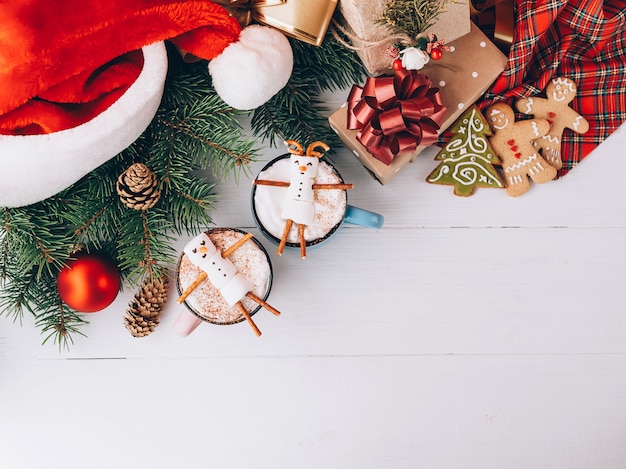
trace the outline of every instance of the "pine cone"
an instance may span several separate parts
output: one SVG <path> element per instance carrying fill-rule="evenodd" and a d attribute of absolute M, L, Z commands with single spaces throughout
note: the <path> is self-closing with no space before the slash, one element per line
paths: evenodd
<path fill-rule="evenodd" d="M 161 194 L 161 190 L 158 186 L 159 182 L 157 177 L 148 167 L 141 163 L 134 163 L 119 176 L 116 185 L 117 192 L 122 202 L 131 209 L 140 210 L 145 210 L 154 206 L 159 199 Z"/>
<path fill-rule="evenodd" d="M 134 337 L 143 337 L 148 335 L 154 331 L 159 322 L 160 315 L 167 298 L 168 280 L 165 276 L 160 280 L 153 280 L 148 277 L 144 282 L 140 290 L 129 305 L 124 321 L 125 326 Z"/>

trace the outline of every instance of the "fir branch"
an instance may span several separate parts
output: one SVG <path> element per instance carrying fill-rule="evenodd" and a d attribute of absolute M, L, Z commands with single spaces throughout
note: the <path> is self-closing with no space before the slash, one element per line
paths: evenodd
<path fill-rule="evenodd" d="M 170 157 L 183 158 L 188 164 L 201 169 L 210 169 L 214 175 L 233 174 L 237 182 L 241 172 L 249 173 L 249 162 L 257 161 L 260 156 L 260 150 L 255 148 L 256 140 L 245 137 L 239 119 L 243 116 L 248 115 L 246 111 L 237 110 L 227 105 L 213 89 L 211 80 L 205 63 L 195 64 L 182 64 L 178 60 L 175 67 L 181 72 L 170 77 L 162 105 L 151 128 L 147 132 L 154 140 L 153 150 Z"/>
<path fill-rule="evenodd" d="M 62 302 L 56 289 L 56 279 L 52 276 L 39 276 L 35 267 L 28 272 L 16 272 L 13 267 L 10 275 L 0 283 L 4 292 L 0 299 L 0 311 L 15 321 L 22 321 L 25 312 L 32 314 L 35 319 L 35 326 L 40 328 L 45 336 L 42 345 L 51 339 L 57 343 L 60 349 L 67 349 L 73 341 L 72 334 L 79 334 L 84 335 L 79 329 L 89 323 Z"/>
<path fill-rule="evenodd" d="M 349 87 L 353 84 L 360 82 L 366 73 L 363 64 L 355 52 L 339 44 L 329 32 L 320 46 L 313 46 L 300 41 L 292 40 L 291 44 L 294 52 L 294 68 L 300 71 L 302 76 L 310 77 L 315 81 L 319 91 L 334 91 Z"/>
<path fill-rule="evenodd" d="M 38 291 L 35 291 L 37 280 L 36 269 L 31 269 L 31 271 L 26 273 L 22 272 L 18 279 L 15 274 L 16 270 L 14 264 L 11 269 L 9 266 L 10 257 L 4 260 L 7 262 L 4 267 L 6 273 L 0 282 L 0 287 L 2 287 L 3 294 L 0 298 L 0 312 L 8 317 L 12 317 L 14 322 L 19 320 L 21 324 L 25 311 L 29 312 L 34 316 L 36 314 L 31 305 L 36 303 Z"/>
<path fill-rule="evenodd" d="M 381 15 L 380 21 L 388 25 L 394 31 L 401 34 L 405 34 L 412 39 L 417 39 L 426 29 L 434 24 L 443 10 L 445 5 L 448 0 L 390 0 L 386 5 Z"/>
<path fill-rule="evenodd" d="M 77 334 L 84 336 L 86 335 L 80 329 L 89 323 L 84 318 L 67 306 L 56 293 L 56 285 L 47 284 L 45 287 L 46 291 L 42 291 L 40 295 L 48 295 L 47 297 L 52 299 L 40 305 L 38 309 L 40 312 L 36 317 L 35 325 L 40 328 L 44 337 L 42 345 L 46 344 L 51 338 L 58 346 L 60 351 L 69 347 L 74 341 L 73 336 Z"/>
<path fill-rule="evenodd" d="M 175 238 L 169 234 L 172 230 L 173 226 L 166 211 L 154 207 L 145 211 L 139 211 L 127 209 L 121 217 L 117 242 L 118 264 L 119 268 L 126 272 L 126 280 L 133 285 L 139 284 L 145 277 L 153 274 L 153 270 L 157 270 L 175 262 L 176 252 L 171 246 Z"/>
<path fill-rule="evenodd" d="M 47 203 L 40 202 L 27 207 L 7 209 L 8 215 L 5 211 L 5 238 L 10 250 L 15 253 L 16 269 L 22 272 L 28 272 L 35 267 L 38 276 L 54 274 L 56 268 L 62 266 L 67 256 L 68 243 L 65 228 L 59 224 L 59 220 L 55 211 L 49 209 Z"/>
<path fill-rule="evenodd" d="M 323 107 L 320 95 L 322 91 L 343 88 L 361 80 L 365 72 L 363 66 L 355 52 L 339 45 L 328 32 L 320 48 L 296 40 L 290 39 L 294 56 L 294 68 L 288 84 L 269 101 L 252 112 L 251 123 L 252 133 L 273 147 L 286 139 L 295 139 L 304 143 L 322 139 L 333 148 L 341 143 L 338 137 L 331 129 L 324 114 L 329 110 Z"/>
<path fill-rule="evenodd" d="M 157 115 L 156 122 L 160 128 L 155 137 L 154 150 L 168 155 L 167 161 L 171 164 L 172 157 L 182 157 L 187 159 L 189 164 L 202 169 L 211 169 L 215 175 L 229 173 L 233 173 L 237 181 L 240 170 L 248 172 L 249 163 L 259 159 L 259 150 L 254 148 L 256 141 L 242 138 L 242 129 L 236 117 L 216 94 L 199 101 L 190 106 Z M 171 166 L 166 173 L 171 177 Z"/>
<path fill-rule="evenodd" d="M 205 61 L 201 61 L 193 63 L 185 63 L 178 52 L 170 48 L 168 69 L 167 86 L 163 98 L 161 108 L 174 109 L 187 106 L 191 102 L 202 100 L 207 94 L 214 94 L 211 77 L 208 72 L 208 68 Z M 170 44 L 166 43 L 169 49 Z M 233 109 L 232 112 L 239 112 Z"/>
<path fill-rule="evenodd" d="M 101 206 L 98 210 L 94 212 L 92 216 L 85 222 L 79 225 L 77 222 L 77 227 L 74 231 L 74 234 L 78 237 L 82 236 L 94 225 L 97 220 L 101 218 L 107 209 L 107 206 Z"/>
<path fill-rule="evenodd" d="M 0 267 L 0 282 L 2 282 L 7 278 L 8 272 L 8 265 L 10 257 L 9 244 L 7 238 L 6 233 L 11 229 L 9 225 L 10 216 L 10 212 L 8 208 L 4 208 L 3 211 L 5 220 L 4 224 L 0 229 L 0 248 L 2 252 L 2 264 Z"/>
<path fill-rule="evenodd" d="M 69 253 L 79 250 L 86 245 L 95 250 L 102 250 L 105 246 L 107 242 L 116 236 L 116 225 L 115 221 L 117 217 L 116 208 L 116 200 L 111 196 L 103 199 L 97 198 L 92 199 L 86 197 L 78 204 L 78 199 L 74 199 L 66 204 L 66 210 L 62 218 L 72 232 L 67 235 L 73 238 L 73 247 Z"/>
<path fill-rule="evenodd" d="M 143 260 L 139 262 L 139 266 L 145 268 L 146 276 L 152 277 L 152 273 L 154 268 L 158 261 L 153 258 L 151 251 L 152 232 L 148 229 L 148 223 L 146 213 L 145 211 L 141 211 L 141 216 L 143 227 L 143 237 L 142 241 L 144 252 L 144 256 Z"/>
<path fill-rule="evenodd" d="M 215 195 L 212 191 L 215 186 L 200 180 L 191 180 L 184 184 L 180 184 L 175 180 L 165 195 L 168 199 L 168 210 L 172 213 L 177 213 L 178 216 L 173 219 L 173 224 L 174 228 L 177 233 L 197 233 L 201 227 L 210 226 L 213 222 L 209 212 L 213 207 L 215 199 Z"/>
<path fill-rule="evenodd" d="M 339 139 L 329 125 L 327 119 L 322 113 L 319 89 L 315 80 L 307 76 L 295 69 L 288 84 L 268 102 L 254 111 L 251 121 L 251 126 L 255 135 L 267 141 L 271 147 L 287 139 L 296 139 L 304 144 L 319 140 L 324 141 L 333 147 L 339 144 Z"/>

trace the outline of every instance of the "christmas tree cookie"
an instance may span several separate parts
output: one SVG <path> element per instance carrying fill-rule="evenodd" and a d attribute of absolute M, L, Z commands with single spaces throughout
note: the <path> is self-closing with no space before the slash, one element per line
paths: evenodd
<path fill-rule="evenodd" d="M 471 196 L 475 191 L 476 187 L 485 187 L 504 188 L 503 182 L 493 165 L 501 163 L 486 137 L 492 135 L 488 124 L 476 106 L 471 106 L 456 122 L 452 128 L 453 137 L 436 156 L 434 160 L 441 161 L 440 165 L 425 179 L 432 184 L 454 185 L 454 194 L 458 196 Z"/>

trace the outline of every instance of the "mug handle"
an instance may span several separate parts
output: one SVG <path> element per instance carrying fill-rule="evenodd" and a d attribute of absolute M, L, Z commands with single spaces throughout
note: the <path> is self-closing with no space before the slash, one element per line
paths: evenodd
<path fill-rule="evenodd" d="M 347 223 L 370 228 L 375 228 L 379 229 L 383 226 L 384 218 L 382 215 L 377 213 L 349 205 L 347 205 L 344 221 Z"/>
<path fill-rule="evenodd" d="M 185 337 L 189 335 L 203 322 L 201 319 L 184 308 L 179 314 L 173 324 L 173 329 L 176 334 L 182 337 Z"/>

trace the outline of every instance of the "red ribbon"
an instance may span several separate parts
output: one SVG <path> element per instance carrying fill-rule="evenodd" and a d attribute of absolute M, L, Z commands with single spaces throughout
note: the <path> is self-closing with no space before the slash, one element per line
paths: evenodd
<path fill-rule="evenodd" d="M 420 145 L 433 145 L 438 139 L 438 132 L 446 110 L 438 88 L 432 88 L 431 83 L 427 76 L 414 70 L 398 70 L 394 76 L 386 77 L 368 77 L 363 87 L 354 84 L 348 99 L 348 111 L 347 129 L 360 129 L 356 138 L 372 155 L 385 164 L 389 165 L 397 153 L 414 151 Z"/>

